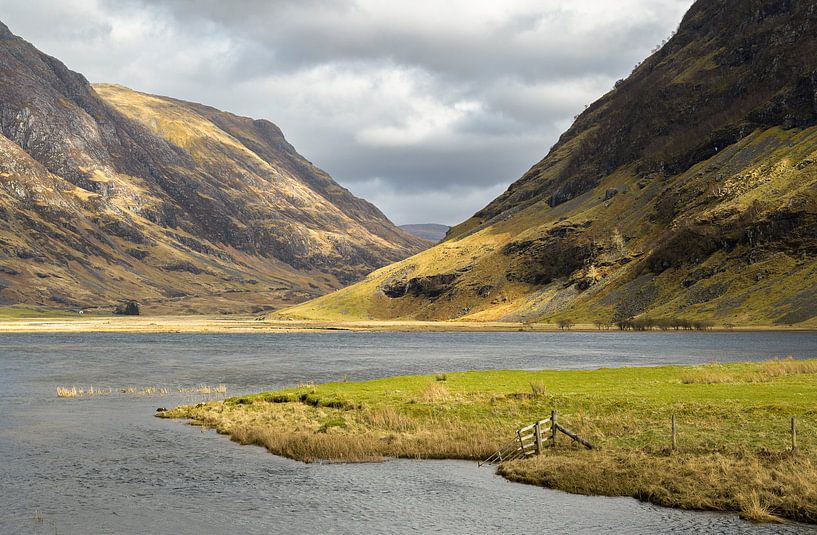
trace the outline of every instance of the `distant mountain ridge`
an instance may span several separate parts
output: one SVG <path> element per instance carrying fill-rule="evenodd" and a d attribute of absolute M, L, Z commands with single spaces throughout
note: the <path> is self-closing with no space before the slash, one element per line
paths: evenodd
<path fill-rule="evenodd" d="M 400 226 L 401 229 L 417 237 L 436 243 L 442 240 L 451 227 L 439 224 L 406 224 Z"/>
<path fill-rule="evenodd" d="M 255 306 L 297 302 L 352 282 L 371 270 L 422 250 L 428 244 L 394 226 L 375 206 L 354 196 L 296 152 L 273 123 L 237 116 L 198 104 L 140 93 L 115 85 L 91 86 L 84 78 L 14 35 L 0 22 L 0 260 L 0 304 L 24 303 L 68 307 L 108 306 L 125 299 L 161 304 L 175 311 L 233 311 Z"/>
<path fill-rule="evenodd" d="M 691 7 L 673 38 L 579 116 L 545 157 L 474 217 L 451 229 L 443 243 L 408 259 L 374 272 L 364 282 L 283 312 L 292 317 L 335 318 L 350 310 L 365 318 L 390 318 L 612 322 L 635 318 L 688 318 L 724 323 L 817 326 L 817 130 L 817 1 L 700 0 Z"/>

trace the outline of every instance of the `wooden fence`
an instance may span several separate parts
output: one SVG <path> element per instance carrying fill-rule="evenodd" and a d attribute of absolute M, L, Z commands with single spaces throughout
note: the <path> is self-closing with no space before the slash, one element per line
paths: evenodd
<path fill-rule="evenodd" d="M 557 411 L 553 410 L 550 417 L 517 430 L 515 438 L 505 444 L 489 457 L 479 462 L 480 466 L 487 464 L 498 464 L 504 462 L 528 457 L 540 454 L 547 448 L 556 446 L 558 433 L 560 432 L 589 449 L 595 449 L 594 445 L 577 434 L 559 424 Z M 796 455 L 798 451 L 797 436 L 797 422 L 795 417 L 791 417 L 790 425 L 791 447 L 791 452 Z M 676 416 L 673 414 L 671 418 L 671 449 L 674 451 L 678 449 L 677 428 Z"/>
<path fill-rule="evenodd" d="M 557 438 L 559 431 L 587 448 L 593 449 L 594 445 L 573 432 L 565 428 L 558 423 L 558 412 L 553 410 L 550 417 L 517 430 L 515 438 L 503 445 L 500 449 L 484 460 L 479 462 L 479 466 L 487 464 L 496 464 L 540 454 L 548 447 L 554 447 L 557 442 Z"/>

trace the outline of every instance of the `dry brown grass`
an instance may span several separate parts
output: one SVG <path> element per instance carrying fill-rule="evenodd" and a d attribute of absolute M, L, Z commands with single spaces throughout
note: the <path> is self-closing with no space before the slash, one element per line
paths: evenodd
<path fill-rule="evenodd" d="M 761 363 L 761 372 L 766 380 L 779 377 L 802 374 L 813 374 L 817 373 L 817 362 L 813 361 L 794 360 L 790 357 L 784 359 L 776 358 Z"/>
<path fill-rule="evenodd" d="M 451 458 L 462 459 L 478 459 L 489 456 L 498 446 L 504 430 L 500 426 L 490 425 L 481 428 L 466 424 L 454 418 L 442 417 L 418 418 L 403 414 L 391 407 L 371 409 L 365 408 L 354 411 L 324 407 L 315 407 L 302 403 L 282 403 L 255 401 L 250 412 L 243 406 L 217 402 L 185 407 L 183 414 L 197 424 L 213 428 L 240 443 L 264 446 L 272 453 L 308 462 L 319 460 L 331 462 L 363 462 L 378 461 L 389 457 L 435 459 Z M 182 409 L 174 409 L 158 415 L 171 418 L 182 416 Z"/>
<path fill-rule="evenodd" d="M 547 486 L 575 493 L 589 495 L 630 496 L 664 506 L 698 510 L 737 511 L 745 518 L 752 521 L 777 522 L 782 517 L 808 522 L 817 522 L 817 469 L 809 458 L 784 455 L 766 455 L 747 452 L 738 456 L 715 453 L 651 455 L 640 452 L 606 451 L 559 451 L 535 458 L 503 464 L 499 470 L 502 475 L 514 481 Z"/>
<path fill-rule="evenodd" d="M 772 514 L 770 506 L 764 502 L 760 492 L 753 490 L 739 496 L 738 500 L 740 504 L 740 517 L 755 523 L 782 523 L 783 520 L 779 517 Z"/>
<path fill-rule="evenodd" d="M 530 385 L 533 397 L 538 398 L 544 396 L 546 392 L 546 387 L 543 381 L 532 381 Z"/>
<path fill-rule="evenodd" d="M 761 383 L 768 382 L 780 377 L 803 374 L 817 374 L 817 361 L 802 361 L 791 358 L 775 358 L 758 364 L 752 367 L 751 371 L 743 371 L 730 368 L 718 363 L 714 363 L 695 367 L 681 377 L 682 384 L 722 384 L 745 383 Z"/>
<path fill-rule="evenodd" d="M 436 382 L 429 384 L 421 394 L 421 400 L 427 403 L 434 403 L 447 401 L 451 397 L 448 389 Z"/>
<path fill-rule="evenodd" d="M 417 427 L 417 422 L 413 419 L 401 413 L 392 407 L 381 407 L 383 408 L 367 409 L 362 411 L 359 417 L 362 423 L 371 428 L 399 432 L 409 432 L 414 431 Z"/>

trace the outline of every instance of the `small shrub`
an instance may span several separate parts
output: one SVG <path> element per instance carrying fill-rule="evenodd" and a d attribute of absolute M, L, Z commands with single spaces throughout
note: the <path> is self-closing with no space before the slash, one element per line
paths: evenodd
<path fill-rule="evenodd" d="M 121 315 L 140 315 L 140 311 L 139 304 L 135 301 L 131 300 L 117 306 L 114 310 L 114 314 Z"/>
<path fill-rule="evenodd" d="M 436 381 L 447 381 L 447 374 L 445 373 L 436 373 L 435 376 Z"/>

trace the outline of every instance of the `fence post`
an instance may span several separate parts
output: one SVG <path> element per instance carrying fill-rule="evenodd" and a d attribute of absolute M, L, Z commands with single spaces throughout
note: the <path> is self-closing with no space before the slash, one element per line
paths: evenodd
<path fill-rule="evenodd" d="M 797 453 L 797 439 L 796 422 L 796 418 L 792 416 L 791 421 L 791 437 L 792 453 Z"/>
<path fill-rule="evenodd" d="M 537 455 L 541 454 L 541 436 L 540 423 L 537 421 L 534 426 L 535 442 L 535 449 Z"/>
<path fill-rule="evenodd" d="M 557 433 L 557 410 L 553 409 L 551 413 L 551 447 L 554 448 L 556 447 Z"/>
<path fill-rule="evenodd" d="M 677 448 L 677 438 L 676 421 L 676 417 L 674 413 L 672 416 L 672 449 L 674 452 Z"/>

